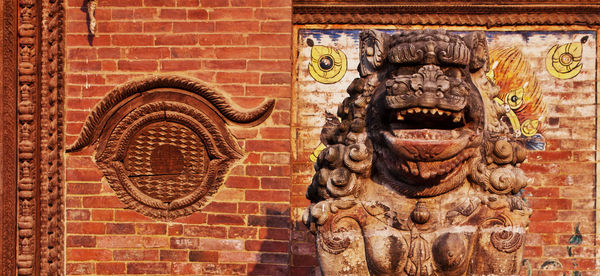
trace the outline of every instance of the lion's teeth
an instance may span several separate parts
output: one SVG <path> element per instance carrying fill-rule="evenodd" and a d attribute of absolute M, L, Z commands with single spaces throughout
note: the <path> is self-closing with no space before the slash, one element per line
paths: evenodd
<path fill-rule="evenodd" d="M 462 118 L 462 114 L 458 113 L 460 114 L 454 116 L 453 122 L 456 123 L 460 122 Z"/>
<path fill-rule="evenodd" d="M 410 108 L 412 109 L 408 109 L 407 112 L 411 114 L 415 112 L 414 108 Z"/>
<path fill-rule="evenodd" d="M 400 111 L 401 115 L 406 115 L 407 111 L 408 110 L 402 110 Z"/>
<path fill-rule="evenodd" d="M 404 120 L 404 118 L 399 111 L 397 114 L 397 120 Z"/>
<path fill-rule="evenodd" d="M 417 107 L 413 108 L 413 110 L 417 113 L 421 112 L 421 108 Z"/>

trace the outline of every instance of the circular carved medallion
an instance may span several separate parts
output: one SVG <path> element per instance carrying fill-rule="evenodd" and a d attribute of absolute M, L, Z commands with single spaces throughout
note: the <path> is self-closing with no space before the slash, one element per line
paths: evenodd
<path fill-rule="evenodd" d="M 159 122 L 147 126 L 135 134 L 128 146 L 124 166 L 129 173 L 129 177 L 135 186 L 146 195 L 164 202 L 170 202 L 175 199 L 183 197 L 191 193 L 201 183 L 208 164 L 208 159 L 204 143 L 192 130 L 182 125 L 170 122 Z"/>

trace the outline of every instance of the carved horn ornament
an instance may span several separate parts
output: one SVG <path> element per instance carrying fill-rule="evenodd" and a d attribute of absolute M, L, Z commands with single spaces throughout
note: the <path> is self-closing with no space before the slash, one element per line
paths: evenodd
<path fill-rule="evenodd" d="M 96 143 L 95 161 L 119 198 L 129 208 L 156 219 L 171 219 L 189 214 L 200 209 L 207 197 L 215 192 L 223 182 L 226 174 L 232 163 L 243 156 L 243 151 L 226 126 L 228 124 L 253 126 L 265 120 L 273 109 L 275 100 L 268 100 L 253 110 L 241 110 L 234 108 L 224 96 L 197 80 L 176 76 L 156 76 L 145 79 L 130 82 L 114 88 L 96 106 L 87 119 L 77 140 L 67 148 L 67 152 L 75 152 Z"/>

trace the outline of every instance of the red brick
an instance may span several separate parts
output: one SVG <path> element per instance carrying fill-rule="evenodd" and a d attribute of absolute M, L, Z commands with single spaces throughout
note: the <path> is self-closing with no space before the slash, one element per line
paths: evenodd
<path fill-rule="evenodd" d="M 139 235 L 163 235 L 167 233 L 167 225 L 165 224 L 149 224 L 151 223 L 146 224 L 142 224 L 138 223 L 139 224 L 135 224 L 136 233 Z"/>
<path fill-rule="evenodd" d="M 152 222 L 153 220 L 141 214 L 131 210 L 116 210 L 115 213 L 115 221 L 134 222 Z"/>
<path fill-rule="evenodd" d="M 260 264 L 249 264 L 248 267 L 248 275 L 287 275 L 289 274 L 289 270 L 288 266 L 284 265 L 261 264 Z"/>
<path fill-rule="evenodd" d="M 186 15 L 186 10 L 184 9 L 170 9 L 162 8 L 164 9 L 160 9 L 159 16 L 160 19 L 165 19 L 182 20 L 186 20 L 187 16 Z"/>
<path fill-rule="evenodd" d="M 238 213 L 243 214 L 254 214 L 258 212 L 258 204 L 254 203 L 240 203 L 242 202 L 238 203 Z"/>
<path fill-rule="evenodd" d="M 285 141 L 275 140 L 248 140 L 246 143 L 246 150 L 250 151 L 263 152 L 290 152 L 290 142 L 286 140 Z"/>
<path fill-rule="evenodd" d="M 287 228 L 291 227 L 291 222 L 290 222 L 288 217 L 276 216 L 265 216 L 249 215 L 248 218 L 248 225 L 251 226 L 272 227 L 277 228 Z"/>
<path fill-rule="evenodd" d="M 258 178 L 253 177 L 239 176 L 229 176 L 225 182 L 225 186 L 232 188 L 258 188 L 259 186 L 259 182 Z"/>
<path fill-rule="evenodd" d="M 98 236 L 96 239 L 97 247 L 100 248 L 142 248 L 142 241 L 141 237 L 137 236 Z"/>
<path fill-rule="evenodd" d="M 143 246 L 146 248 L 162 248 L 169 247 L 170 242 L 168 237 L 156 236 L 152 236 L 154 237 L 143 237 Z"/>
<path fill-rule="evenodd" d="M 135 229 L 134 224 L 130 223 L 107 223 L 106 226 L 106 233 L 109 234 L 135 234 Z"/>
<path fill-rule="evenodd" d="M 318 265 L 318 260 L 315 255 L 293 255 L 292 258 L 292 262 L 293 266 L 302 266 L 317 267 Z"/>
<path fill-rule="evenodd" d="M 261 128 L 260 133 L 262 138 L 267 139 L 289 139 L 290 137 L 290 132 L 291 132 L 290 128 L 284 127 L 280 127 L 276 128 L 272 127 L 264 127 L 266 128 Z"/>
<path fill-rule="evenodd" d="M 563 209 L 561 210 L 567 209 L 571 209 L 572 207 L 572 201 L 569 199 L 553 198 L 549 199 L 537 198 L 532 198 L 528 199 L 529 208 L 530 207 L 534 209 L 550 209 L 554 210 Z"/>
<path fill-rule="evenodd" d="M 208 224 L 214 224 L 235 225 L 244 225 L 245 223 L 243 216 L 235 215 L 210 214 L 208 216 Z"/>
<path fill-rule="evenodd" d="M 176 0 L 144 0 L 144 6 L 148 7 L 151 6 L 164 7 L 168 6 L 172 7 L 176 6 Z"/>
<path fill-rule="evenodd" d="M 212 202 L 205 207 L 204 206 L 203 211 L 209 212 L 224 213 L 236 213 L 237 209 L 237 207 L 236 203 L 224 202 Z"/>
<path fill-rule="evenodd" d="M 96 49 L 90 48 L 73 48 L 68 50 L 67 54 L 67 58 L 73 60 L 84 60 L 88 59 L 93 60 L 91 59 L 96 59 L 97 55 L 97 53 Z"/>
<path fill-rule="evenodd" d="M 83 209 L 68 209 L 66 213 L 67 220 L 71 220 L 69 221 L 75 220 L 86 221 L 90 219 L 90 214 L 89 210 Z"/>
<path fill-rule="evenodd" d="M 555 221 L 557 218 L 557 211 L 555 210 L 541 210 L 535 209 L 537 210 L 534 210 L 532 215 L 530 219 L 532 221 Z"/>
<path fill-rule="evenodd" d="M 247 39 L 243 35 L 239 34 L 202 34 L 198 39 L 198 45 L 214 46 L 235 45 L 244 45 Z M 235 58 L 235 54 L 231 54 L 228 58 Z"/>
<path fill-rule="evenodd" d="M 249 251 L 273 252 L 288 252 L 288 248 L 289 244 L 288 242 L 272 241 L 265 241 L 247 240 L 245 244 L 245 249 Z"/>
<path fill-rule="evenodd" d="M 126 206 L 115 196 L 89 196 L 87 197 L 83 197 L 83 206 L 86 208 L 123 208 Z"/>
<path fill-rule="evenodd" d="M 261 79 L 260 83 L 263 84 L 286 84 L 291 82 L 291 74 L 287 73 L 265 73 L 261 75 Z"/>
<path fill-rule="evenodd" d="M 252 72 L 217 72 L 216 76 L 216 80 L 217 82 L 228 83 L 258 83 L 259 75 L 258 73 Z"/>
<path fill-rule="evenodd" d="M 236 7 L 236 6 L 249 7 L 260 7 L 261 5 L 261 0 L 230 0 L 230 2 L 231 6 Z"/>
<path fill-rule="evenodd" d="M 189 254 L 189 261 L 194 262 L 211 262 L 215 263 L 219 261 L 219 253 L 214 251 L 190 251 Z"/>
<path fill-rule="evenodd" d="M 105 232 L 105 225 L 104 223 L 92 222 L 67 222 L 67 233 L 80 234 L 104 234 Z"/>
<path fill-rule="evenodd" d="M 113 219 L 113 210 L 92 210 L 92 220 L 95 221 L 112 221 Z"/>
<path fill-rule="evenodd" d="M 529 229 L 535 229 L 536 234 L 537 233 L 564 233 L 568 231 L 571 231 L 573 225 L 569 222 L 559 222 L 541 221 L 539 222 L 535 221 L 531 221 L 529 227 Z"/>
<path fill-rule="evenodd" d="M 171 22 L 144 22 L 143 27 L 143 32 L 146 33 L 157 33 L 168 32 L 172 32 L 173 28 L 173 23 Z"/>
<path fill-rule="evenodd" d="M 290 34 L 248 34 L 248 45 L 267 46 L 286 46 L 292 43 Z M 279 61 L 280 64 L 276 64 L 276 68 L 281 68 L 281 71 L 288 71 L 292 68 L 288 59 L 284 61 Z"/>
<path fill-rule="evenodd" d="M 287 21 L 267 21 L 265 22 L 261 22 L 260 29 L 261 33 L 290 33 L 292 29 L 292 25 L 291 22 Z"/>
<path fill-rule="evenodd" d="M 154 19 L 157 15 L 157 9 L 155 8 L 135 8 L 134 11 L 133 19 L 135 20 L 140 19 L 145 19 L 150 20 Z"/>
<path fill-rule="evenodd" d="M 186 225 L 184 228 L 183 234 L 186 236 L 197 237 L 204 237 L 225 238 L 226 236 L 226 228 L 224 227 L 211 226 L 197 225 Z"/>
<path fill-rule="evenodd" d="M 255 239 L 257 234 L 257 230 L 256 228 L 244 227 L 230 227 L 228 231 L 228 238 L 233 239 L 231 238 L 251 239 Z"/>
<path fill-rule="evenodd" d="M 170 247 L 173 249 L 196 249 L 198 248 L 199 240 L 196 238 L 178 238 L 172 237 L 170 240 Z"/>
<path fill-rule="evenodd" d="M 261 48 L 260 58 L 265 59 L 290 59 L 291 55 L 291 52 L 290 47 L 266 47 L 266 46 Z"/>
<path fill-rule="evenodd" d="M 107 275 L 120 274 L 124 274 L 126 271 L 125 263 L 122 263 L 115 262 L 111 263 L 97 263 L 96 266 L 96 273 L 102 275 L 102 274 Z"/>
<path fill-rule="evenodd" d="M 126 57 L 133 59 L 162 59 L 170 57 L 170 49 L 165 47 L 130 47 L 126 49 Z"/>
<path fill-rule="evenodd" d="M 291 5 L 291 1 L 289 0 L 262 0 L 262 6 L 265 7 L 290 7 Z"/>
<path fill-rule="evenodd" d="M 203 64 L 205 64 L 205 68 L 211 70 L 237 70 L 246 69 L 246 61 L 244 60 L 208 60 Z"/>
<path fill-rule="evenodd" d="M 156 71 L 158 67 L 158 65 L 157 61 L 151 60 L 137 61 L 123 60 L 119 60 L 118 63 L 118 69 L 122 71 L 130 71 L 149 72 Z"/>
<path fill-rule="evenodd" d="M 188 251 L 184 250 L 160 250 L 160 261 L 186 261 L 188 258 Z"/>
<path fill-rule="evenodd" d="M 286 241 L 290 240 L 290 230 L 288 229 L 263 228 L 262 228 L 260 228 L 259 233 L 259 239 L 269 239 Z"/>
<path fill-rule="evenodd" d="M 216 8 L 209 12 L 209 20 L 247 20 L 253 18 L 253 8 L 242 8 L 228 7 L 226 8 Z"/>
<path fill-rule="evenodd" d="M 175 222 L 191 224 L 202 224 L 206 222 L 206 214 L 202 213 L 194 213 L 188 216 L 182 217 L 176 219 Z"/>
<path fill-rule="evenodd" d="M 259 32 L 259 21 L 216 21 L 215 32 L 227 32 L 240 33 Z"/>
<path fill-rule="evenodd" d="M 125 261 L 159 261 L 159 250 L 113 250 L 113 256 L 114 260 Z"/>
<path fill-rule="evenodd" d="M 259 47 L 221 47 L 215 49 L 215 53 L 217 58 L 222 59 L 237 59 L 235 60 L 244 59 L 249 59 L 258 58 L 259 54 Z"/>
<path fill-rule="evenodd" d="M 66 274 L 69 275 L 80 275 L 93 274 L 94 272 L 94 268 L 93 263 L 67 263 L 66 266 Z"/>
<path fill-rule="evenodd" d="M 118 46 L 129 46 L 127 47 L 136 46 L 150 46 L 154 44 L 154 37 L 150 35 L 141 35 L 137 34 L 135 35 L 113 35 L 112 38 L 112 44 Z"/>
<path fill-rule="evenodd" d="M 288 178 L 270 178 L 264 177 L 262 178 L 261 179 L 261 188 L 264 189 L 290 189 L 291 184 L 291 180 Z M 306 185 L 302 185 L 302 189 L 303 189 L 302 193 L 304 193 L 306 189 Z M 269 162 L 264 162 L 267 163 Z"/>
<path fill-rule="evenodd" d="M 280 191 L 258 190 L 248 190 L 245 192 L 245 196 L 246 200 L 251 201 L 261 201 L 276 202 L 278 201 L 289 202 L 290 198 L 290 195 L 288 191 Z"/>
<path fill-rule="evenodd" d="M 264 165 L 249 165 L 246 167 L 246 171 L 247 175 L 254 176 L 287 176 L 290 174 L 290 170 L 289 166 Z"/>
<path fill-rule="evenodd" d="M 171 236 L 177 236 L 182 234 L 183 232 L 183 226 L 179 224 L 175 224 L 177 225 L 169 225 L 168 230 L 168 235 Z"/>
<path fill-rule="evenodd" d="M 105 33 L 137 33 L 142 32 L 143 28 L 143 24 L 140 22 L 102 22 L 104 23 L 98 25 L 98 32 Z"/>
<path fill-rule="evenodd" d="M 225 239 L 202 239 L 199 243 L 198 249 L 202 250 L 206 250 L 210 251 L 217 250 L 221 251 L 226 250 L 224 251 L 231 250 L 243 250 L 243 242 L 239 240 Z"/>
<path fill-rule="evenodd" d="M 169 274 L 170 272 L 170 265 L 167 263 L 128 263 L 127 266 L 127 273 L 130 274 Z"/>
<path fill-rule="evenodd" d="M 138 6 L 142 6 L 142 0 L 104 0 L 103 3 L 103 7 L 119 7 Z"/>
<path fill-rule="evenodd" d="M 227 0 L 200 0 L 200 5 L 203 7 L 226 7 L 229 5 L 229 1 Z"/>
<path fill-rule="evenodd" d="M 90 249 L 68 248 L 67 251 L 67 259 L 71 261 L 108 261 L 112 260 L 112 254 L 110 250 L 104 249 Z"/>
<path fill-rule="evenodd" d="M 291 7 L 288 7 L 284 8 L 273 8 L 255 9 L 255 15 L 254 15 L 256 19 L 265 20 L 290 20 L 291 18 Z"/>
<path fill-rule="evenodd" d="M 157 37 L 155 43 L 157 45 L 193 45 L 197 44 L 198 40 L 197 36 L 193 35 L 182 35 L 176 34 L 178 35 L 162 35 Z"/>
<path fill-rule="evenodd" d="M 204 20 L 208 19 L 208 13 L 206 10 L 202 9 L 193 9 L 186 11 L 188 12 L 187 17 L 188 15 L 188 20 Z"/>
<path fill-rule="evenodd" d="M 180 7 L 199 7 L 200 5 L 199 0 L 177 0 L 177 6 Z"/>
<path fill-rule="evenodd" d="M 200 70 L 202 65 L 201 66 L 201 61 L 197 60 L 165 60 L 160 62 L 160 66 L 162 71 L 187 71 Z"/>
<path fill-rule="evenodd" d="M 268 253 L 264 253 L 260 255 L 260 261 L 261 263 L 280 264 L 288 264 L 289 260 L 289 256 L 286 254 Z"/>
<path fill-rule="evenodd" d="M 97 61 L 70 61 L 66 64 L 68 64 L 68 70 L 77 72 L 86 71 L 100 71 L 101 69 L 101 62 Z"/>
<path fill-rule="evenodd" d="M 96 238 L 93 236 L 78 236 L 68 235 L 66 241 L 67 247 L 95 247 L 96 245 Z"/>
<path fill-rule="evenodd" d="M 194 39 L 194 45 L 198 40 L 197 33 L 209 33 L 213 32 L 215 27 L 213 22 L 174 22 L 173 25 L 173 33 L 192 33 L 185 35 Z"/>

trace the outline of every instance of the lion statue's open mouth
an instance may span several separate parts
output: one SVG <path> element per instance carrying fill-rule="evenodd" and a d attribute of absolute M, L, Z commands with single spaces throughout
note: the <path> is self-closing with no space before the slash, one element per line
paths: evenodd
<path fill-rule="evenodd" d="M 481 143 L 480 119 L 471 112 L 481 110 L 481 101 L 470 92 L 475 89 L 463 69 L 455 67 L 450 64 L 428 64 L 421 66 L 401 67 L 393 72 L 391 78 L 379 89 L 375 91 L 373 104 L 367 113 L 370 137 L 375 140 L 374 147 L 380 162 L 376 162 L 381 178 L 391 186 L 407 194 L 417 196 L 430 196 L 445 192 L 455 187 L 464 181 L 467 161 L 477 153 L 476 149 Z"/>

